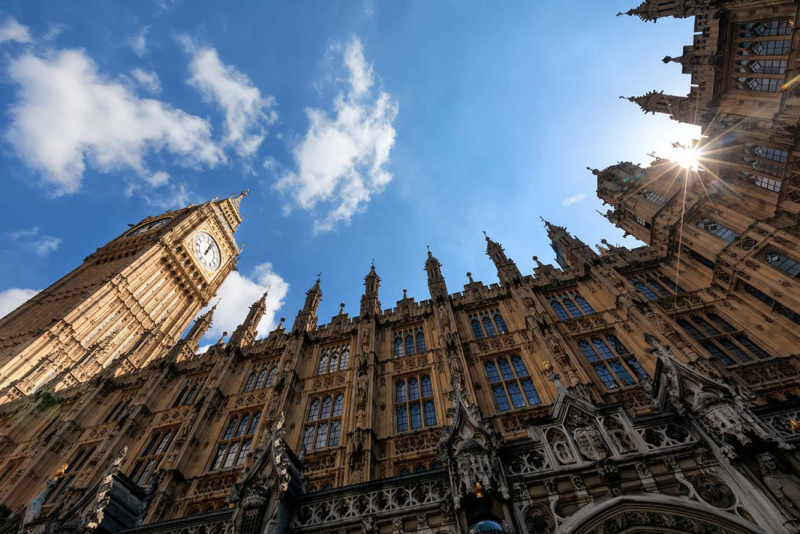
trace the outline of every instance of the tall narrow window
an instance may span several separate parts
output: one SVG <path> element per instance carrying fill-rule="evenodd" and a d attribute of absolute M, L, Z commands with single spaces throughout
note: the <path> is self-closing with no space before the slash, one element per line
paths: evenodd
<path fill-rule="evenodd" d="M 501 334 L 505 334 L 509 332 L 506 323 L 499 310 L 495 309 L 490 311 L 498 332 Z"/>
<path fill-rule="evenodd" d="M 739 235 L 737 232 L 709 218 L 702 218 L 697 222 L 697 226 L 729 242 L 735 240 Z"/>
<path fill-rule="evenodd" d="M 265 386 L 268 372 L 266 369 L 262 369 L 259 373 L 258 377 L 256 382 L 255 389 L 261 389 Z"/>
<path fill-rule="evenodd" d="M 78 475 L 95 466 L 88 465 L 88 461 L 96 449 L 96 444 L 80 446 L 68 464 L 63 476 L 48 493 L 45 501 L 49 503 L 56 501 L 57 497 L 67 490 Z"/>
<path fill-rule="evenodd" d="M 651 191 L 646 190 L 642 190 L 639 194 L 652 203 L 662 208 L 667 203 L 667 199 L 656 193 Z"/>
<path fill-rule="evenodd" d="M 339 354 L 334 349 L 334 351 L 331 357 L 329 367 L 329 372 L 334 372 L 338 371 L 339 361 Z"/>
<path fill-rule="evenodd" d="M 255 372 L 251 372 L 248 378 L 243 389 L 244 392 L 248 392 L 253 390 L 257 376 Z"/>
<path fill-rule="evenodd" d="M 495 399 L 498 411 L 502 412 L 508 410 L 541 404 L 541 400 L 535 387 L 520 356 L 512 355 L 510 365 L 507 357 L 484 360 L 484 368 Z"/>
<path fill-rule="evenodd" d="M 792 25 L 788 19 L 741 23 L 735 36 L 733 80 L 737 90 L 776 93 L 780 92 L 787 66 L 787 57 L 790 50 L 791 39 L 774 39 L 780 36 L 791 36 Z"/>
<path fill-rule="evenodd" d="M 162 429 L 153 432 L 150 438 L 140 453 L 131 472 L 130 477 L 136 484 L 142 487 L 146 486 L 150 477 L 157 468 L 164 456 L 168 447 L 171 442 L 173 437 L 174 429 Z"/>
<path fill-rule="evenodd" d="M 484 315 L 482 321 L 484 329 L 488 337 L 492 337 L 496 335 L 496 331 L 492 322 L 492 321 L 488 315 Z"/>
<path fill-rule="evenodd" d="M 349 367 L 350 351 L 349 345 L 346 346 L 342 347 L 342 349 L 339 367 L 341 371 Z"/>
<path fill-rule="evenodd" d="M 607 389 L 613 389 L 622 386 L 632 386 L 639 380 L 648 378 L 647 374 L 636 359 L 614 334 L 605 334 L 579 340 L 578 345 L 581 351 Z"/>
<path fill-rule="evenodd" d="M 767 358 L 771 356 L 755 343 L 751 341 L 745 333 L 739 331 L 730 323 L 715 313 L 707 312 L 702 314 L 695 314 L 677 319 L 677 323 L 713 357 L 721 361 L 724 365 L 729 366 L 757 359 Z"/>
<path fill-rule="evenodd" d="M 273 365 L 269 372 L 266 384 L 267 387 L 274 385 L 274 382 L 277 371 L 277 365 Z"/>
<path fill-rule="evenodd" d="M 319 362 L 318 371 L 318 375 L 321 375 L 327 373 L 328 369 L 329 358 L 327 349 L 325 350 Z"/>
<path fill-rule="evenodd" d="M 433 388 L 430 376 L 425 374 L 398 379 L 395 383 L 395 419 L 397 432 L 403 432 L 411 429 L 413 430 L 437 425 Z"/>
<path fill-rule="evenodd" d="M 741 287 L 756 298 L 772 308 L 772 310 L 784 316 L 797 324 L 800 324 L 800 313 L 793 310 L 784 305 L 760 290 L 751 285 L 741 281 Z"/>
<path fill-rule="evenodd" d="M 548 297 L 548 301 L 559 319 L 564 320 L 571 318 L 579 317 L 583 315 L 590 315 L 596 312 L 585 298 L 577 291 L 574 290 L 567 293 L 563 293 L 556 295 L 552 295 Z"/>
<path fill-rule="evenodd" d="M 484 339 L 484 334 L 480 322 L 477 317 L 471 315 L 470 321 L 473 334 L 476 340 Z"/>
<path fill-rule="evenodd" d="M 427 351 L 423 327 L 413 327 L 394 333 L 394 353 L 395 357 L 401 357 L 423 352 Z"/>
<path fill-rule="evenodd" d="M 344 397 L 342 393 L 313 399 L 309 407 L 306 423 L 303 433 L 303 448 L 308 451 L 329 447 L 338 446 L 340 439 Z"/>
<path fill-rule="evenodd" d="M 260 411 L 240 413 L 232 416 L 229 420 L 219 441 L 210 470 L 212 471 L 240 466 L 244 463 L 251 448 L 260 418 Z"/>
<path fill-rule="evenodd" d="M 348 368 L 350 355 L 350 345 L 346 344 L 323 349 L 321 355 L 317 370 L 318 375 L 340 371 Z"/>

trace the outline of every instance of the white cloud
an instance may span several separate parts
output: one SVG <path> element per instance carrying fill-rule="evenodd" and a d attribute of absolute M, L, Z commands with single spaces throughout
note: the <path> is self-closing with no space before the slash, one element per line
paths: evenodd
<path fill-rule="evenodd" d="M 367 65 L 360 40 L 355 37 L 345 47 L 343 63 L 349 72 L 349 91 L 347 95 L 340 93 L 334 100 L 334 118 L 318 108 L 306 110 L 310 125 L 305 137 L 293 151 L 297 170 L 283 175 L 276 184 L 277 189 L 290 194 L 297 205 L 306 210 L 312 210 L 321 202 L 332 204 L 325 217 L 315 220 L 314 232 L 330 231 L 340 222 L 349 223 L 353 215 L 368 203 L 372 195 L 381 191 L 393 178 L 386 169 L 396 133 L 393 124 L 399 107 L 389 94 L 382 91 L 374 98 L 369 90 L 374 83 L 372 67 Z"/>
<path fill-rule="evenodd" d="M 29 229 L 10 232 L 7 234 L 12 241 L 22 241 L 25 247 L 29 248 L 39 256 L 43 257 L 52 252 L 58 249 L 62 241 L 61 239 L 53 236 L 45 235 L 39 236 L 39 227 L 34 226 Z"/>
<path fill-rule="evenodd" d="M 45 256 L 51 252 L 57 250 L 63 240 L 52 236 L 42 236 L 42 238 L 37 240 L 33 244 L 33 248 L 36 254 L 41 257 Z"/>
<path fill-rule="evenodd" d="M 20 24 L 18 21 L 8 16 L 0 25 L 0 43 L 11 41 L 25 44 L 33 42 L 28 27 Z"/>
<path fill-rule="evenodd" d="M 191 76 L 188 83 L 200 91 L 206 101 L 213 102 L 220 107 L 225 114 L 225 137 L 222 146 L 232 146 L 239 156 L 247 157 L 256 153 L 266 134 L 265 126 L 274 124 L 277 120 L 276 101 L 273 96 L 263 96 L 258 88 L 254 86 L 248 77 L 233 66 L 222 63 L 215 48 L 198 47 L 186 36 L 179 39 L 192 57 L 189 68 Z"/>
<path fill-rule="evenodd" d="M 157 74 L 151 71 L 146 71 L 137 67 L 130 73 L 143 89 L 153 94 L 157 94 L 161 92 L 161 87 L 160 80 Z"/>
<path fill-rule="evenodd" d="M 31 298 L 39 292 L 38 290 L 17 288 L 12 288 L 0 292 L 0 318 L 5 316 Z"/>
<path fill-rule="evenodd" d="M 11 61 L 8 72 L 12 81 L 19 85 L 18 100 L 10 109 L 11 125 L 5 133 L 6 138 L 30 166 L 41 171 L 44 183 L 57 195 L 77 192 L 81 185 L 83 172 L 88 163 L 101 172 L 129 168 L 144 178 L 152 175 L 145 162 L 145 157 L 152 152 L 166 151 L 177 157 L 178 164 L 195 167 L 202 165 L 212 166 L 225 161 L 225 156 L 211 139 L 211 127 L 206 120 L 186 113 L 157 100 L 140 98 L 122 84 L 103 77 L 92 60 L 81 50 L 64 50 L 40 56 L 27 53 Z"/>
<path fill-rule="evenodd" d="M 145 192 L 143 195 L 146 202 L 150 205 L 161 210 L 170 210 L 184 207 L 191 203 L 200 202 L 185 183 L 170 184 L 166 190 L 162 189 L 156 192 Z M 159 180 L 158 176 L 154 175 L 151 180 Z M 130 195 L 136 190 L 134 189 L 129 192 Z M 154 185 L 162 185 L 162 183 L 157 183 Z M 158 174 L 167 174 L 165 173 L 155 173 Z M 168 174 L 166 178 L 168 180 Z"/>
<path fill-rule="evenodd" d="M 129 44 L 134 52 L 140 57 L 144 56 L 147 51 L 147 34 L 149 30 L 150 26 L 145 26 L 140 29 L 140 31 L 129 39 Z"/>
<path fill-rule="evenodd" d="M 48 25 L 48 28 L 42 39 L 46 41 L 50 41 L 56 39 L 61 33 L 67 29 L 67 25 L 56 23 L 52 23 Z"/>
<path fill-rule="evenodd" d="M 562 200 L 561 205 L 564 206 L 568 206 L 580 202 L 586 198 L 586 193 L 579 193 L 572 196 L 566 198 Z"/>
<path fill-rule="evenodd" d="M 256 266 L 249 277 L 243 276 L 239 271 L 232 271 L 218 291 L 217 296 L 220 299 L 214 314 L 213 325 L 207 334 L 206 339 L 216 342 L 225 330 L 230 335 L 235 329 L 246 317 L 250 306 L 262 296 L 267 286 L 270 286 L 267 302 L 267 310 L 257 329 L 259 336 L 263 336 L 276 327 L 275 316 L 277 311 L 282 307 L 290 285 L 281 276 L 274 272 L 271 263 L 267 262 Z"/>

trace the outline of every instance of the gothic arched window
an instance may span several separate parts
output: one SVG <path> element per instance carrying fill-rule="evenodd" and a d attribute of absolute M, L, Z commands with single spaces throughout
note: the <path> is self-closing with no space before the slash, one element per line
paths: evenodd
<path fill-rule="evenodd" d="M 322 358 L 320 360 L 318 368 L 318 375 L 321 375 L 326 373 L 328 369 L 328 365 L 329 359 L 327 354 L 327 350 L 323 354 Z"/>
<path fill-rule="evenodd" d="M 471 326 L 475 340 L 479 340 L 484 338 L 483 330 L 479 321 L 477 317 L 471 315 Z"/>
<path fill-rule="evenodd" d="M 418 329 L 416 336 L 416 343 L 418 352 L 422 352 L 427 351 L 425 338 L 422 329 Z"/>
<path fill-rule="evenodd" d="M 272 386 L 274 383 L 275 378 L 277 371 L 277 365 L 273 365 L 269 372 L 266 383 L 266 386 Z"/>
<path fill-rule="evenodd" d="M 491 314 L 497 328 L 497 331 L 501 334 L 505 334 L 509 332 L 509 330 L 504 319 L 501 314 L 499 310 L 492 310 Z"/>
<path fill-rule="evenodd" d="M 150 439 L 140 453 L 131 472 L 130 477 L 139 487 L 144 487 L 148 482 L 150 477 L 164 456 L 173 436 L 173 429 L 164 429 L 153 432 Z"/>
<path fill-rule="evenodd" d="M 630 386 L 636 383 L 636 378 L 641 379 L 650 378 L 635 358 L 619 340 L 614 334 L 607 334 L 603 336 L 596 336 L 591 338 L 591 343 L 585 339 L 580 340 L 578 344 L 579 348 L 593 368 L 598 377 L 609 390 L 620 386 Z"/>
<path fill-rule="evenodd" d="M 414 338 L 412 334 L 408 333 L 405 338 L 405 355 L 411 355 L 415 353 Z"/>
<path fill-rule="evenodd" d="M 335 446 L 339 444 L 341 429 L 341 417 L 343 409 L 343 394 L 338 394 L 333 397 L 327 396 L 322 399 L 316 398 L 310 403 L 306 426 L 303 432 L 303 448 L 307 451 Z"/>
<path fill-rule="evenodd" d="M 437 423 L 432 382 L 429 375 L 425 374 L 398 380 L 395 385 L 395 411 L 397 432 L 404 432 L 410 428 L 414 430 L 424 427 L 435 426 Z"/>
<path fill-rule="evenodd" d="M 719 360 L 726 366 L 730 366 L 756 359 L 771 358 L 770 354 L 749 338 L 746 333 L 739 330 L 716 313 L 707 312 L 683 317 L 677 319 L 677 323 L 713 357 Z M 712 326 L 709 320 L 717 327 Z"/>
<path fill-rule="evenodd" d="M 255 389 L 262 389 L 265 385 L 267 377 L 267 371 L 268 370 L 264 369 L 259 373 L 258 378 L 255 387 Z"/>
<path fill-rule="evenodd" d="M 227 469 L 240 466 L 246 461 L 260 418 L 260 411 L 240 413 L 232 417 L 218 444 L 210 470 Z"/>
<path fill-rule="evenodd" d="M 562 298 L 562 302 L 564 306 L 572 317 L 578 317 L 582 315 L 578 309 L 573 301 L 566 296 Z"/>
<path fill-rule="evenodd" d="M 637 281 L 635 284 L 636 289 L 641 293 L 649 300 L 658 300 L 660 297 L 651 289 L 646 285 Z"/>
<path fill-rule="evenodd" d="M 339 360 L 339 356 L 338 352 L 334 351 L 331 357 L 330 361 L 329 372 L 335 372 L 338 370 Z"/>
<path fill-rule="evenodd" d="M 492 337 L 496 335 L 496 331 L 492 322 L 489 316 L 483 314 L 482 320 L 483 324 L 487 337 Z"/>
<path fill-rule="evenodd" d="M 398 334 L 396 334 L 394 340 L 394 355 L 395 357 L 399 357 L 403 356 L 402 349 L 403 351 L 403 346 L 402 337 Z"/>
<path fill-rule="evenodd" d="M 349 365 L 350 353 L 349 344 L 342 349 L 340 362 L 339 366 L 340 370 L 347 369 Z"/>
<path fill-rule="evenodd" d="M 590 315 L 595 313 L 595 311 L 590 305 L 579 293 L 573 292 L 572 294 L 573 298 L 580 308 L 585 315 Z"/>
<path fill-rule="evenodd" d="M 254 386 L 256 378 L 256 373 L 252 372 L 249 376 L 243 390 L 244 392 L 248 392 L 252 390 Z"/>
<path fill-rule="evenodd" d="M 511 357 L 511 366 L 505 357 L 486 360 L 484 364 L 485 371 L 496 402 L 498 411 L 505 411 L 516 408 L 541 404 L 541 400 L 522 360 L 517 354 Z"/>
<path fill-rule="evenodd" d="M 570 317 L 567 313 L 563 307 L 558 301 L 558 300 L 554 298 L 550 298 L 549 301 L 551 306 L 556 313 L 557 317 L 562 320 L 566 320 L 570 318 Z"/>

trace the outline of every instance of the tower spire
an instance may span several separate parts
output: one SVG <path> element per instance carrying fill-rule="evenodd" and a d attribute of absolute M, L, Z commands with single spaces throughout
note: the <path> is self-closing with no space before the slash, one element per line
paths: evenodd
<path fill-rule="evenodd" d="M 498 272 L 498 277 L 503 285 L 507 285 L 511 284 L 518 285 L 522 278 L 522 276 L 514 261 L 507 257 L 502 246 L 497 242 L 491 239 L 485 231 L 483 231 L 487 244 L 486 253 L 492 260 Z"/>
<path fill-rule="evenodd" d="M 244 347 L 251 344 L 256 340 L 258 326 L 266 311 L 266 301 L 270 287 L 268 285 L 263 295 L 252 304 L 244 321 L 235 330 L 231 336 L 229 343 L 232 346 Z"/>
<path fill-rule="evenodd" d="M 445 280 L 441 271 L 441 264 L 437 258 L 432 253 L 428 245 L 427 256 L 425 264 L 425 269 L 427 273 L 429 290 L 431 297 L 436 301 L 440 301 L 447 298 L 449 294 L 447 288 Z"/>
<path fill-rule="evenodd" d="M 361 308 L 360 312 L 362 317 L 367 317 L 371 315 L 380 315 L 380 302 L 378 299 L 379 288 L 381 280 L 376 271 L 373 258 L 370 270 L 364 280 L 365 290 L 361 300 Z"/>
<path fill-rule="evenodd" d="M 297 314 L 293 327 L 293 332 L 297 333 L 308 331 L 316 327 L 317 321 L 317 309 L 322 298 L 321 283 L 321 271 L 318 275 L 315 283 L 306 293 L 306 299 L 303 307 Z"/>

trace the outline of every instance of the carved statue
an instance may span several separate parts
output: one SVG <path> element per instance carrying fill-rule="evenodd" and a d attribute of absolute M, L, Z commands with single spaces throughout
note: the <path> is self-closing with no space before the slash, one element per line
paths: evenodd
<path fill-rule="evenodd" d="M 786 511 L 796 518 L 800 518 L 800 478 L 792 474 L 785 473 L 779 469 L 777 462 L 774 456 L 766 452 L 759 454 L 758 459 L 759 467 L 761 472 L 762 480 L 772 494 L 783 507 Z"/>

